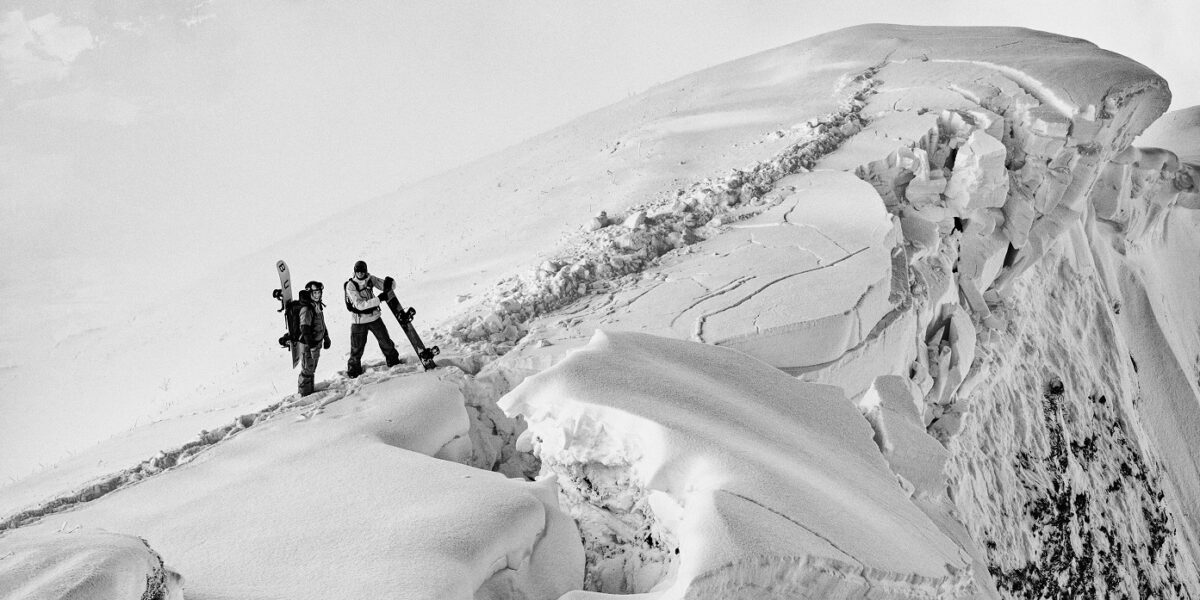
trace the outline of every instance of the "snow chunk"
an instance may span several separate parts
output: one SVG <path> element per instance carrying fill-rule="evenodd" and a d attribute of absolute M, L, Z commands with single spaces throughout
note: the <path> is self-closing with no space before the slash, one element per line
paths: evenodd
<path fill-rule="evenodd" d="M 982 208 L 998 208 L 1004 206 L 1008 190 L 1008 176 L 1005 167 L 1006 149 L 1000 141 L 981 130 L 974 130 L 967 139 L 966 144 L 958 149 L 953 171 L 945 191 L 947 202 L 964 213 Z"/>
<path fill-rule="evenodd" d="M 183 578 L 177 573 L 165 567 L 162 559 L 142 538 L 99 530 L 40 532 L 19 530 L 0 536 L 0 597 L 27 600 L 183 600 Z"/>
<path fill-rule="evenodd" d="M 507 412 L 526 415 L 535 447 L 545 463 L 629 464 L 627 473 L 639 487 L 666 495 L 678 511 L 660 523 L 679 543 L 675 580 L 660 583 L 661 597 L 679 597 L 690 590 L 738 587 L 736 576 L 754 564 L 760 576 L 830 577 L 819 565 L 838 564 L 837 572 L 857 575 L 846 585 L 861 594 L 880 581 L 912 593 L 939 588 L 949 596 L 971 592 L 970 569 L 955 546 L 904 496 L 872 441 L 873 431 L 837 388 L 800 382 L 759 361 L 729 349 L 633 333 L 598 331 L 589 344 L 546 371 L 526 380 L 499 403 Z"/>

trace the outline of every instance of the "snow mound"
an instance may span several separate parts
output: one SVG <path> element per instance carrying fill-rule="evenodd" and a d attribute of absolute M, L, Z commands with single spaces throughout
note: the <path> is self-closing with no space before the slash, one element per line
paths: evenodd
<path fill-rule="evenodd" d="M 132 536 L 96 530 L 73 530 L 69 531 L 41 532 L 22 531 L 9 533 L 0 538 L 0 597 L 25 600 L 182 600 L 183 577 L 164 566 L 162 558 L 143 540 Z"/>
<path fill-rule="evenodd" d="M 788 580 L 841 597 L 854 597 L 877 585 L 898 598 L 937 594 L 947 597 L 967 597 L 975 590 L 968 557 L 907 499 L 873 441 L 874 432 L 838 388 L 798 381 L 764 363 L 731 349 L 641 334 L 601 331 L 583 348 L 568 355 L 558 365 L 526 380 L 499 403 L 507 412 L 524 414 L 530 425 L 524 436 L 542 459 L 544 472 L 556 473 L 564 485 L 564 496 L 585 533 L 591 590 L 620 593 L 657 591 L 662 598 L 696 594 L 716 598 L 748 581 Z"/>
<path fill-rule="evenodd" d="M 48 533 L 58 526 L 98 528 L 129 533 L 147 539 L 189 577 L 189 593 L 202 597 L 243 597 L 264 595 L 292 598 L 365 597 L 446 598 L 555 598 L 581 584 L 583 558 L 576 526 L 558 508 L 554 480 L 531 483 L 464 465 L 474 456 L 461 374 L 453 370 L 378 379 L 359 386 L 337 401 L 314 403 L 291 418 L 274 418 L 225 439 L 187 463 L 56 516 L 21 528 L 18 532 Z"/>

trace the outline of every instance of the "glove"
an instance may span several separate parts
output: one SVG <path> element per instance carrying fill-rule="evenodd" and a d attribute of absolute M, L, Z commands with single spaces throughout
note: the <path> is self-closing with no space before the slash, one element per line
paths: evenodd
<path fill-rule="evenodd" d="M 383 289 L 386 291 L 390 291 L 394 286 L 394 279 L 388 275 L 384 280 L 384 284 Z"/>
<path fill-rule="evenodd" d="M 331 346 L 331 341 L 328 335 L 326 335 L 323 340 L 323 344 L 322 345 L 323 349 L 329 349 Z"/>
<path fill-rule="evenodd" d="M 388 294 L 390 293 L 387 291 L 383 291 L 385 292 L 380 292 L 377 296 L 378 299 L 381 304 L 387 302 Z"/>

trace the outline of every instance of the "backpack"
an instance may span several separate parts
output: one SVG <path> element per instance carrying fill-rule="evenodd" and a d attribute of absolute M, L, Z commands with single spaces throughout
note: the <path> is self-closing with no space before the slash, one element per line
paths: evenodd
<path fill-rule="evenodd" d="M 285 309 L 285 313 L 288 330 L 287 334 L 279 339 L 281 346 L 287 347 L 289 342 L 301 342 L 301 325 L 300 320 L 301 308 L 312 305 L 310 294 L 307 290 L 302 290 L 298 293 L 299 299 L 288 301 Z"/>
<path fill-rule="evenodd" d="M 347 310 L 353 313 L 361 315 L 369 315 L 374 312 L 371 310 L 361 310 L 354 307 L 347 293 L 345 293 L 344 298 Z M 353 284 L 356 290 L 361 291 L 362 287 L 352 278 L 347 282 Z M 367 289 L 373 289 L 373 286 L 369 277 L 366 283 Z"/>

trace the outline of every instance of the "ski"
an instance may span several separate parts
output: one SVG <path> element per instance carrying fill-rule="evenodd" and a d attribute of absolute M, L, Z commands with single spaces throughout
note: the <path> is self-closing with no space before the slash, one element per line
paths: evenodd
<path fill-rule="evenodd" d="M 281 288 L 274 290 L 273 297 L 281 301 L 281 307 L 278 312 L 284 313 L 285 325 L 289 330 L 279 340 L 280 345 L 290 349 L 292 357 L 293 369 L 299 364 L 300 353 L 298 344 L 293 342 L 298 332 L 291 331 L 291 327 L 287 313 L 288 304 L 293 300 L 290 272 L 286 262 L 280 259 L 275 265 L 280 279 Z"/>
<path fill-rule="evenodd" d="M 412 324 L 412 320 L 415 315 L 415 308 L 406 309 L 401 305 L 392 288 L 388 286 L 384 291 L 385 302 L 399 322 L 401 327 L 406 335 L 426 371 L 438 367 L 432 358 L 441 352 L 438 346 L 426 347 Z"/>

